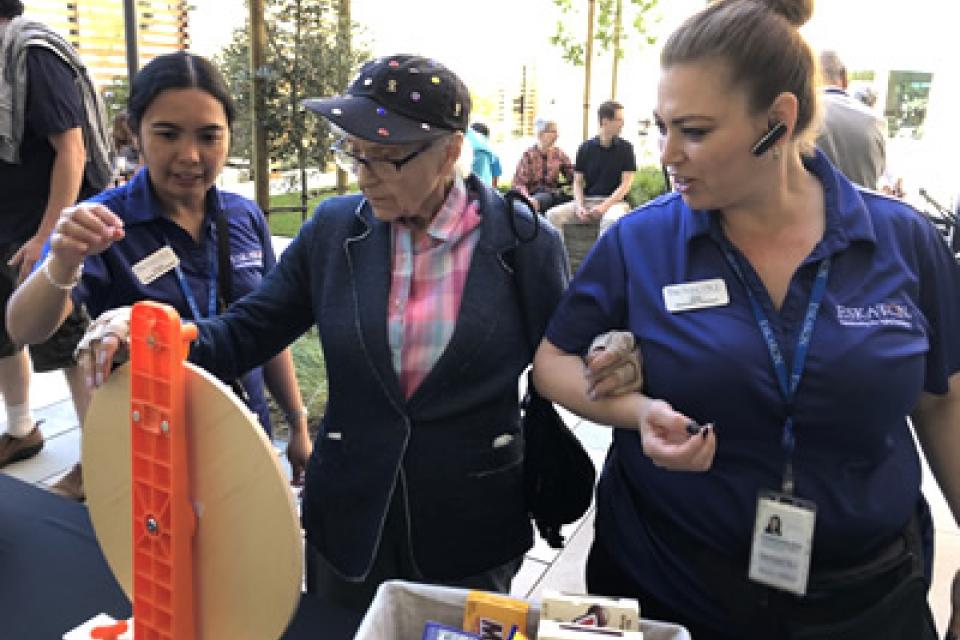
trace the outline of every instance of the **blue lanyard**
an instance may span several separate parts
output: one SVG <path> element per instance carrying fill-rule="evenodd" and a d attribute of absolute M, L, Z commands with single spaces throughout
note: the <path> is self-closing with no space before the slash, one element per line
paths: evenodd
<path fill-rule="evenodd" d="M 217 313 L 217 306 L 216 293 L 218 270 L 215 247 L 215 243 L 207 238 L 209 266 L 208 291 L 208 308 L 207 317 L 214 317 Z M 180 288 L 191 311 L 192 316 L 194 320 L 199 320 L 203 317 L 200 312 L 192 291 L 179 264 L 174 269 Z"/>
<path fill-rule="evenodd" d="M 735 255 L 728 246 L 723 246 L 724 256 L 744 286 L 756 321 L 768 350 L 776 375 L 780 391 L 786 406 L 787 413 L 783 429 L 782 446 L 786 455 L 786 463 L 782 489 L 785 493 L 792 494 L 794 489 L 792 458 L 796 443 L 794 423 L 795 399 L 797 389 L 801 380 L 819 308 L 825 293 L 831 262 L 830 256 L 820 262 L 816 278 L 812 288 L 806 312 L 794 354 L 792 372 L 788 373 L 784 357 L 769 320 L 748 284 L 741 266 Z"/>

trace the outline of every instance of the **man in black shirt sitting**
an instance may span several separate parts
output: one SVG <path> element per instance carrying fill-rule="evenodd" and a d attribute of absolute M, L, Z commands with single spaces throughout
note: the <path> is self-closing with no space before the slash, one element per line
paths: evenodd
<path fill-rule="evenodd" d="M 598 107 L 599 131 L 597 136 L 582 143 L 577 151 L 574 172 L 574 201 L 551 208 L 547 213 L 548 219 L 558 228 L 570 223 L 599 221 L 601 233 L 617 219 L 629 211 L 629 205 L 624 199 L 630 189 L 636 169 L 636 163 L 632 145 L 619 136 L 624 124 L 623 105 L 613 101 L 606 101 Z"/>

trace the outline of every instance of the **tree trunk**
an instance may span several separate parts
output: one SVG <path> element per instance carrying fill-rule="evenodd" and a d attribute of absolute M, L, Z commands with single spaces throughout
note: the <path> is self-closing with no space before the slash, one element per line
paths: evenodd
<path fill-rule="evenodd" d="M 587 35 L 585 51 L 585 72 L 583 102 L 583 130 L 582 135 L 584 140 L 588 139 L 589 133 L 590 107 L 590 96 L 591 74 L 594 32 L 594 19 L 596 0 L 588 0 L 588 16 Z"/>
<path fill-rule="evenodd" d="M 348 79 L 349 71 L 348 67 L 352 59 L 350 30 L 351 18 L 351 0 L 340 0 L 337 35 L 338 47 L 341 61 L 337 92 L 345 90 Z M 338 195 L 346 192 L 348 177 L 346 172 L 337 167 L 336 174 L 336 188 Z"/>
<path fill-rule="evenodd" d="M 614 22 L 613 45 L 612 77 L 610 99 L 616 101 L 619 62 L 621 55 L 622 14 L 622 0 L 616 0 L 616 5 Z"/>
<path fill-rule="evenodd" d="M 251 149 L 257 205 L 269 216 L 269 174 L 266 132 L 260 123 L 261 115 L 264 111 L 264 83 L 266 30 L 264 20 L 264 0 L 249 0 L 250 16 L 250 67 L 252 72 L 251 95 L 251 120 L 250 125 L 252 129 Z"/>

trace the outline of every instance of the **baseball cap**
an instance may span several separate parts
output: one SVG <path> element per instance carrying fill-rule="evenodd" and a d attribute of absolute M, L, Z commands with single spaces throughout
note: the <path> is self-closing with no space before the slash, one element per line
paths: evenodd
<path fill-rule="evenodd" d="M 453 131 L 466 131 L 471 107 L 469 91 L 457 75 L 435 60 L 413 55 L 399 54 L 367 62 L 342 96 L 306 99 L 302 102 L 305 107 L 320 114 L 337 127 L 358 138 L 383 144 L 402 144 L 432 140 Z"/>

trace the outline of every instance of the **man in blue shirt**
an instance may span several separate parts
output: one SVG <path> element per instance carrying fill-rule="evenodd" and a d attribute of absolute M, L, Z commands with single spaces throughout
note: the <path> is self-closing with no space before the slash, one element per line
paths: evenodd
<path fill-rule="evenodd" d="M 599 222 L 601 233 L 630 210 L 625 199 L 630 190 L 636 170 L 636 162 L 632 144 L 619 137 L 624 125 L 623 106 L 615 101 L 606 101 L 598 107 L 599 131 L 597 136 L 582 143 L 577 152 L 574 170 L 574 200 L 552 208 L 546 213 L 549 221 L 559 228 L 566 224 L 581 222 Z"/>
<path fill-rule="evenodd" d="M 472 172 L 484 183 L 497 188 L 499 177 L 503 174 L 499 158 L 490 145 L 489 139 L 490 135 L 489 129 L 484 123 L 475 122 L 465 131 L 465 136 L 471 145 L 473 152 Z"/>
<path fill-rule="evenodd" d="M 4 44 L 0 56 L 11 62 L 5 68 L 2 91 L 10 99 L 1 114 L 4 142 L 17 139 L 17 131 L 23 130 L 12 157 L 0 159 L 0 265 L 0 303 L 4 306 L 19 282 L 30 272 L 62 209 L 96 192 L 99 186 L 85 169 L 87 154 L 83 132 L 87 116 L 79 87 L 81 71 L 73 68 L 57 49 L 45 45 L 48 38 L 69 47 L 43 25 L 22 18 L 23 6 L 19 0 L 0 1 L 0 39 Z M 87 319 L 76 309 L 53 336 L 43 344 L 30 347 L 30 354 L 9 337 L 4 316 L 0 313 L 0 391 L 5 401 L 7 418 L 6 433 L 0 436 L 0 467 L 34 456 L 43 448 L 43 436 L 29 406 L 31 366 L 39 372 L 62 369 L 70 387 L 78 419 L 82 420 L 90 397 L 73 357 L 73 350 L 83 334 Z M 12 104 L 22 92 L 23 112 L 19 114 Z M 17 60 L 23 60 L 23 83 L 19 83 Z"/>

